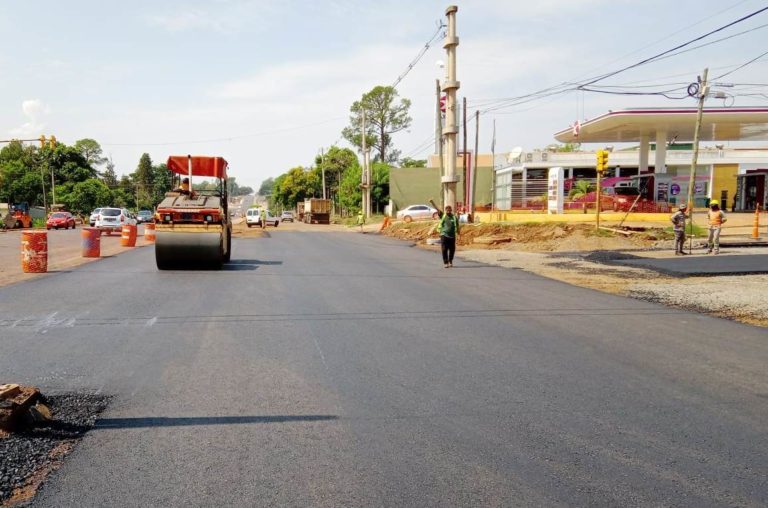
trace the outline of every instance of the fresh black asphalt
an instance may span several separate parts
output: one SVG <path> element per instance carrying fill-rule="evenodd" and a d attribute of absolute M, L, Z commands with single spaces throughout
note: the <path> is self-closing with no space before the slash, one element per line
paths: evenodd
<path fill-rule="evenodd" d="M 630 259 L 621 259 L 614 262 L 619 264 L 649 269 L 672 275 L 697 276 L 720 275 L 739 275 L 768 273 L 768 254 L 726 255 L 709 255 L 697 253 L 697 254 L 672 258 L 645 258 L 637 257 Z"/>
<path fill-rule="evenodd" d="M 101 392 L 113 398 L 100 420 L 38 494 L 33 506 L 699 506 L 764 506 L 768 504 L 768 333 L 763 329 L 571 286 L 523 272 L 461 261 L 444 270 L 438 253 L 374 235 L 273 231 L 270 237 L 235 241 L 233 263 L 222 271 L 156 271 L 151 246 L 0 290 L 0 379 L 40 386 L 45 392 Z"/>

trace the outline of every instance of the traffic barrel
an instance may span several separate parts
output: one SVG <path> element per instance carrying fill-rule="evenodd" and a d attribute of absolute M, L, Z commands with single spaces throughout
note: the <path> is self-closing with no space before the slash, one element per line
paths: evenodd
<path fill-rule="evenodd" d="M 89 227 L 81 229 L 81 243 L 82 257 L 93 257 L 97 258 L 100 257 L 100 247 L 101 231 L 97 228 Z"/>
<path fill-rule="evenodd" d="M 137 225 L 132 225 L 127 224 L 122 226 L 120 245 L 124 247 L 135 247 L 137 236 Z"/>
<path fill-rule="evenodd" d="M 156 236 L 156 229 L 154 223 L 146 223 L 144 226 L 144 237 L 147 242 L 155 242 Z"/>
<path fill-rule="evenodd" d="M 21 250 L 22 268 L 24 273 L 47 273 L 47 261 L 48 257 L 47 244 L 47 232 L 43 231 L 24 231 L 21 237 Z"/>

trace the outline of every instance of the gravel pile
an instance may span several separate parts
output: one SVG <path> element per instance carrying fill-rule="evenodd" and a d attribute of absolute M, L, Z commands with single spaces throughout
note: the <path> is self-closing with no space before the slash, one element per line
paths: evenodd
<path fill-rule="evenodd" d="M 28 430 L 11 434 L 0 441 L 0 507 L 6 502 L 17 488 L 24 487 L 30 478 L 37 473 L 45 474 L 54 468 L 56 460 L 50 453 L 62 445 L 76 441 L 93 427 L 98 416 L 106 407 L 109 399 L 102 395 L 69 393 L 45 397 L 43 401 L 53 412 L 53 421 L 37 424 Z"/>
<path fill-rule="evenodd" d="M 768 322 L 768 307 L 765 302 L 768 297 L 768 275 L 751 275 L 749 276 L 726 276 L 699 278 L 695 280 L 645 283 L 635 283 L 630 288 L 629 295 L 636 298 L 691 310 L 709 312 L 726 317 L 739 319 L 751 322 Z"/>

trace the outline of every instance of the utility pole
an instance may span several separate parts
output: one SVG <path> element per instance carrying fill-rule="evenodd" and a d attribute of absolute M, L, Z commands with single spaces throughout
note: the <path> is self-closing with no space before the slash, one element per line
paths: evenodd
<path fill-rule="evenodd" d="M 437 108 L 436 115 L 437 113 L 436 136 L 437 144 L 436 146 L 439 159 L 439 166 L 441 178 L 444 174 L 444 160 L 443 139 L 442 132 L 443 128 L 442 123 L 442 103 L 441 98 L 442 94 L 439 79 L 436 79 Z M 441 202 L 444 202 L 444 187 L 441 182 Z"/>
<path fill-rule="evenodd" d="M 475 119 L 476 125 L 475 147 L 473 160 L 472 171 L 471 190 L 469 204 L 469 212 L 474 221 L 474 208 L 478 165 L 479 137 L 479 111 L 476 111 Z"/>
<path fill-rule="evenodd" d="M 321 147 L 321 161 L 320 161 L 322 176 L 322 195 L 324 200 L 327 199 L 326 194 L 326 182 L 325 177 L 324 156 L 324 149 L 325 148 Z"/>
<path fill-rule="evenodd" d="M 689 227 L 689 253 L 692 249 L 693 222 L 694 208 L 694 200 L 695 180 L 696 166 L 698 158 L 700 132 L 703 114 L 704 102 L 709 90 L 708 81 L 708 68 L 705 68 L 700 82 L 698 112 L 695 127 L 693 146 L 693 153 L 690 173 L 688 193 Z"/>
<path fill-rule="evenodd" d="M 443 207 L 450 206 L 455 207 L 456 201 L 456 186 L 458 179 L 456 175 L 457 141 L 457 117 L 456 93 L 461 84 L 456 79 L 456 49 L 459 43 L 459 39 L 456 35 L 456 14 L 458 10 L 458 6 L 452 5 L 445 10 L 448 21 L 448 30 L 443 46 L 446 50 L 447 56 L 447 75 L 441 89 L 446 93 L 446 124 L 442 131 L 445 138 L 447 165 L 445 172 L 441 178 L 444 192 L 443 201 Z"/>
<path fill-rule="evenodd" d="M 362 163 L 361 186 L 361 196 L 362 200 L 361 207 L 365 218 L 369 218 L 369 209 L 367 201 L 367 192 L 368 188 L 367 183 L 367 154 L 366 131 L 366 116 L 364 106 L 362 110 L 361 127 L 361 142 L 363 163 Z"/>
<path fill-rule="evenodd" d="M 467 149 L 467 108 L 466 97 L 463 97 L 462 103 L 463 143 L 463 155 L 462 159 L 464 190 L 464 208 L 467 209 L 469 197 L 468 161 L 467 160 L 468 156 Z"/>

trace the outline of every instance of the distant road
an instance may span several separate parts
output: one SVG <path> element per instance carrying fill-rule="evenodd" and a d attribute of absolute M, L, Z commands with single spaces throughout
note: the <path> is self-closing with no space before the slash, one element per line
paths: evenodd
<path fill-rule="evenodd" d="M 768 506 L 768 374 L 766 330 L 571 286 L 519 271 L 460 261 L 444 270 L 437 254 L 388 238 L 350 233 L 294 232 L 281 227 L 262 238 L 235 239 L 233 263 L 221 272 L 157 272 L 151 246 L 0 290 L 0 369 L 4 380 L 40 385 L 44 391 L 98 390 L 115 396 L 97 428 L 87 435 L 35 499 L 34 506 L 656 506 Z"/>

